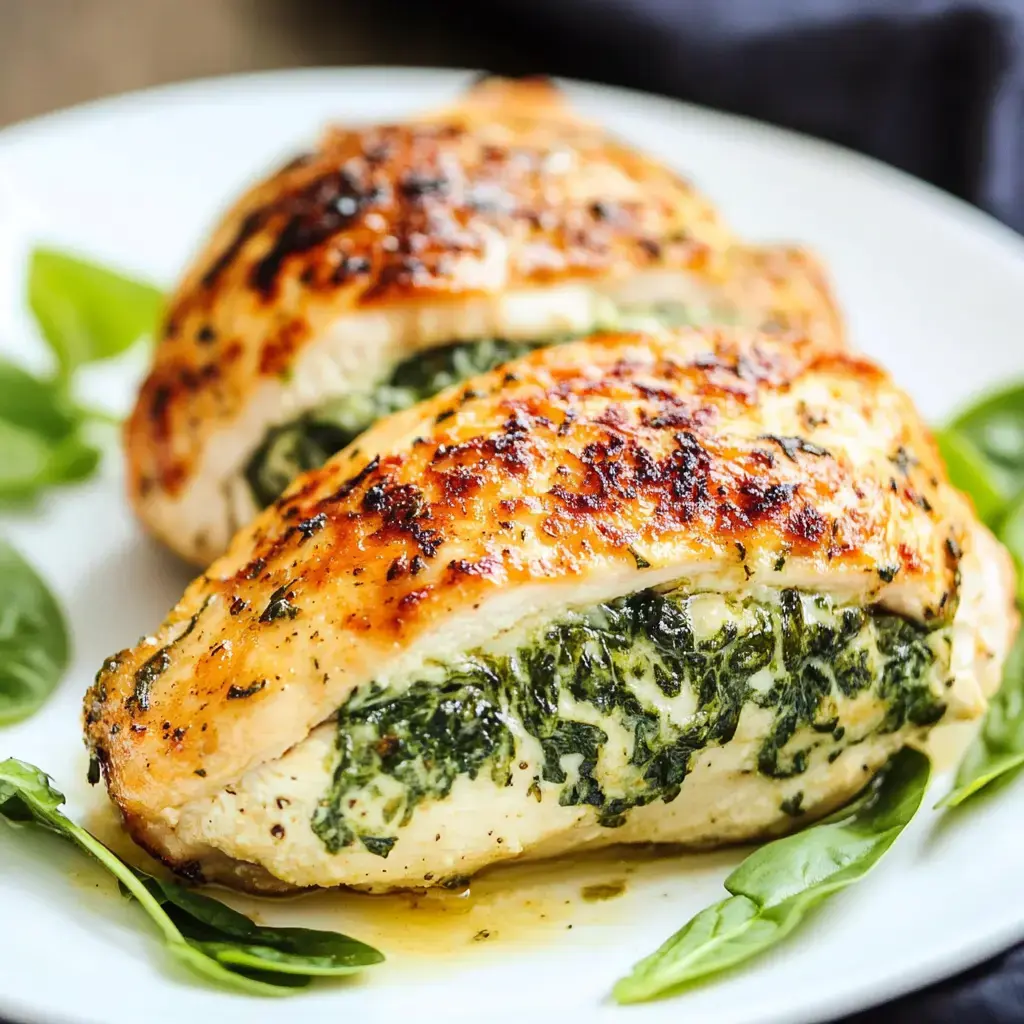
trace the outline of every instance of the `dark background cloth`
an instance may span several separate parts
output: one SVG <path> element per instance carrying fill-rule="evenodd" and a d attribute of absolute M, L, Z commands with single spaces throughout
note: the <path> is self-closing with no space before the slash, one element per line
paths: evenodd
<path fill-rule="evenodd" d="M 550 72 L 645 89 L 760 119 L 825 138 L 879 158 L 973 202 L 1024 232 L 1024 0 L 487 0 L 488 13 L 482 16 L 480 0 L 447 0 L 482 33 L 499 32 L 509 66 L 493 70 Z"/>
<path fill-rule="evenodd" d="M 566 0 L 490 0 L 486 17 L 478 0 L 446 0 L 478 36 L 501 46 L 491 70 L 512 74 L 551 73 L 640 88 L 756 118 L 831 140 L 881 159 L 980 206 L 1019 231 L 1024 231 L 1024 0 Z M 1023 945 L 949 981 L 847 1019 L 846 1024 L 998 1024 L 1024 1023 L 1024 949 Z"/>

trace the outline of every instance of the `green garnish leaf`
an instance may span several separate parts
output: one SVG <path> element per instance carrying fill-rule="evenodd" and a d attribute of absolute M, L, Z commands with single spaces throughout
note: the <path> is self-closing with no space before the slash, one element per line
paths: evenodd
<path fill-rule="evenodd" d="M 70 396 L 73 373 L 84 364 L 119 355 L 142 336 L 153 332 L 163 300 L 161 291 L 148 284 L 131 279 L 109 269 L 51 249 L 39 248 L 31 252 L 28 279 L 28 301 L 43 336 L 57 359 L 56 377 L 41 377 L 9 361 L 0 359 L 0 501 L 28 501 L 52 486 L 80 481 L 95 473 L 101 453 L 85 436 L 88 422 L 109 418 L 108 414 L 92 412 L 77 405 Z"/>
<path fill-rule="evenodd" d="M 1019 768 L 1024 762 L 1024 634 L 1020 634 L 1007 660 L 1000 689 L 991 700 L 980 730 L 968 748 L 959 766 L 952 791 L 939 803 L 939 807 L 954 807 L 960 805 L 1000 777 Z"/>
<path fill-rule="evenodd" d="M 0 417 L 7 424 L 23 429 L 49 441 L 56 442 L 66 437 L 77 425 L 78 415 L 60 387 L 53 381 L 41 379 L 22 367 L 0 357 Z"/>
<path fill-rule="evenodd" d="M 994 531 L 1012 555 L 1017 568 L 1017 603 L 1024 608 L 1024 385 L 1015 385 L 988 395 L 956 417 L 951 427 L 936 435 L 953 483 L 972 496 L 978 513 Z M 957 773 L 953 789 L 937 806 L 955 808 L 994 782 L 1024 766 L 1024 640 L 1019 637 L 1007 660 L 1000 690 L 991 701 L 980 731 L 965 754 Z"/>
<path fill-rule="evenodd" d="M 971 496 L 979 517 L 990 526 L 997 523 L 1005 505 L 1007 496 L 1005 489 L 1012 486 L 986 458 L 969 437 L 951 428 L 935 432 L 935 437 L 951 482 L 955 487 Z"/>
<path fill-rule="evenodd" d="M 887 851 L 917 811 L 928 784 L 931 766 L 926 755 L 907 747 L 893 756 L 869 787 L 870 798 L 855 801 L 846 814 L 758 848 L 723 883 L 730 896 L 698 914 L 650 956 L 636 964 L 631 974 L 617 981 L 612 993 L 618 1003 L 633 1003 L 653 999 L 749 960 L 781 941 L 803 920 L 807 913 L 832 894 L 859 880 Z"/>
<path fill-rule="evenodd" d="M 163 304 L 163 293 L 151 284 L 131 278 L 106 267 L 49 248 L 36 248 L 31 255 L 28 277 L 28 302 L 45 339 L 56 356 L 61 378 L 67 380 L 76 369 L 85 364 L 114 357 L 124 352 L 143 336 L 153 332 Z"/>
<path fill-rule="evenodd" d="M 58 604 L 41 578 L 13 547 L 0 539 L 0 726 L 22 720 L 38 710 L 57 686 L 69 660 L 70 642 L 64 617 Z"/>
<path fill-rule="evenodd" d="M 207 949 L 221 962 L 287 973 L 324 976 L 346 975 L 384 960 L 383 955 L 374 948 L 342 934 L 299 928 L 275 928 L 257 925 L 243 914 L 214 899 L 188 889 L 178 883 L 137 873 L 154 897 L 163 904 L 165 910 L 186 937 Z"/>
<path fill-rule="evenodd" d="M 1006 500 L 1024 490 L 1024 384 L 1016 384 L 989 394 L 958 415 L 952 423 L 952 428 L 968 440 L 987 462 Z"/>
<path fill-rule="evenodd" d="M 1024 606 L 1024 495 L 1021 495 L 1008 510 L 1004 517 L 999 531 L 1000 539 L 1012 555 L 1017 569 L 1017 599 L 1018 605 Z"/>
<path fill-rule="evenodd" d="M 0 816 L 19 823 L 33 822 L 73 842 L 100 862 L 118 881 L 122 891 L 138 901 L 159 929 L 170 953 L 193 971 L 217 983 L 254 995 L 286 995 L 309 983 L 313 976 L 332 976 L 348 974 L 384 960 L 379 951 L 340 934 L 297 928 L 266 928 L 213 899 L 192 892 L 173 882 L 158 879 L 125 864 L 89 833 L 68 819 L 60 810 L 65 799 L 42 770 L 13 758 L 0 763 Z"/>

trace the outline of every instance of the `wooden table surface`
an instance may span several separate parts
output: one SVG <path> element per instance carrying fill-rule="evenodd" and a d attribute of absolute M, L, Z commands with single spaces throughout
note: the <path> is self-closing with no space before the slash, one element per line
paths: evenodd
<path fill-rule="evenodd" d="M 157 0 L 0 0 L 0 126 L 96 97 L 195 77 L 296 66 L 379 64 L 455 66 L 508 70 L 513 58 L 494 37 L 476 33 L 459 18 L 443 14 L 443 6 L 428 0 L 416 5 L 395 0 Z"/>

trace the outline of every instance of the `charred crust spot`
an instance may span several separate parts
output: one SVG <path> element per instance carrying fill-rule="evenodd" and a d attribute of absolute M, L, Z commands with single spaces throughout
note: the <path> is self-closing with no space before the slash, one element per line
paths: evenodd
<path fill-rule="evenodd" d="M 425 588 L 412 591 L 405 595 L 399 600 L 398 604 L 400 611 L 408 611 L 413 609 L 429 595 L 429 589 Z"/>
<path fill-rule="evenodd" d="M 303 320 L 293 320 L 286 323 L 266 340 L 261 350 L 259 368 L 261 374 L 269 376 L 281 376 L 289 370 L 295 353 L 307 335 L 308 329 Z"/>
<path fill-rule="evenodd" d="M 399 186 L 402 196 L 414 203 L 420 202 L 429 197 L 444 197 L 450 189 L 450 183 L 444 176 L 431 176 L 420 173 L 413 172 L 406 175 Z"/>
<path fill-rule="evenodd" d="M 363 506 L 365 510 L 375 512 L 383 510 L 386 504 L 386 489 L 383 483 L 374 485 L 367 490 L 363 500 Z"/>
<path fill-rule="evenodd" d="M 431 518 L 430 505 L 421 489 L 413 484 L 397 484 L 389 480 L 373 486 L 367 490 L 362 503 L 364 510 L 380 514 L 381 524 L 375 536 L 384 539 L 395 536 L 408 536 L 418 545 L 421 554 L 429 558 L 434 556 L 444 539 L 437 530 L 427 525 Z"/>
<path fill-rule="evenodd" d="M 369 274 L 373 265 L 368 257 L 356 255 L 342 257 L 332 272 L 331 281 L 333 285 L 341 285 L 354 278 Z"/>
<path fill-rule="evenodd" d="M 328 503 L 337 503 L 343 500 L 356 489 L 371 475 L 376 471 L 380 464 L 380 456 L 375 456 L 366 466 L 343 483 L 340 488 L 324 500 Z"/>
<path fill-rule="evenodd" d="M 245 566 L 242 570 L 240 575 L 244 579 L 249 580 L 253 580 L 259 577 L 266 567 L 266 563 L 265 559 L 261 557 L 257 557 Z"/>
<path fill-rule="evenodd" d="M 243 219 L 236 233 L 224 250 L 216 257 L 207 269 L 202 279 L 202 287 L 208 290 L 212 289 L 226 270 L 233 264 L 245 246 L 263 227 L 269 211 L 262 209 L 257 209 L 247 214 Z"/>
<path fill-rule="evenodd" d="M 249 606 L 249 602 L 239 596 L 236 596 L 229 607 L 229 614 L 234 617 L 241 613 L 243 611 Z"/>
<path fill-rule="evenodd" d="M 657 240 L 653 238 L 641 238 L 637 240 L 637 244 L 641 251 L 651 260 L 658 260 L 661 256 L 662 250 L 661 243 Z"/>
<path fill-rule="evenodd" d="M 317 532 L 323 529 L 327 521 L 327 517 L 325 513 L 321 512 L 304 520 L 297 524 L 296 529 L 303 536 L 299 543 L 302 543 L 309 539 Z"/>
<path fill-rule="evenodd" d="M 496 557 L 486 556 L 476 562 L 464 559 L 453 560 L 449 562 L 447 567 L 452 578 L 467 577 L 495 578 L 499 573 L 501 563 Z"/>
<path fill-rule="evenodd" d="M 276 292 L 277 281 L 285 261 L 317 247 L 359 221 L 369 208 L 383 201 L 387 194 L 371 183 L 364 183 L 345 167 L 316 177 L 296 192 L 286 191 L 257 213 L 263 222 L 284 221 L 275 236 L 270 250 L 253 266 L 250 277 L 251 286 L 265 298 L 271 298 Z"/>
<path fill-rule="evenodd" d="M 790 514 L 787 525 L 789 532 L 805 541 L 816 542 L 825 535 L 827 528 L 827 521 L 816 509 L 809 505 L 805 505 Z"/>
<path fill-rule="evenodd" d="M 154 436 L 161 440 L 165 440 L 169 437 L 171 427 L 169 414 L 169 407 L 173 394 L 171 387 L 164 383 L 153 388 L 149 402 L 149 419 L 154 429 Z"/>
<path fill-rule="evenodd" d="M 253 682 L 247 686 L 239 686 L 233 683 L 228 689 L 226 695 L 226 699 L 231 700 L 235 700 L 248 698 L 263 690 L 267 685 L 268 679 L 261 679 Z"/>
<path fill-rule="evenodd" d="M 741 509 L 747 518 L 752 523 L 775 515 L 790 505 L 797 489 L 796 484 L 770 484 L 749 476 L 741 482 L 737 490 Z"/>
<path fill-rule="evenodd" d="M 398 579 L 409 571 L 409 565 L 407 560 L 403 554 L 394 559 L 387 570 L 386 578 L 390 583 Z"/>

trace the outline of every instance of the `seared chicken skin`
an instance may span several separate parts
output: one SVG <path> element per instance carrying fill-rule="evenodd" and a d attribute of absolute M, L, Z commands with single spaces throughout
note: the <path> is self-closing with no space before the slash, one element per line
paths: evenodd
<path fill-rule="evenodd" d="M 299 471 L 318 466 L 377 419 L 537 346 L 610 326 L 705 322 L 802 329 L 838 345 L 840 323 L 818 263 L 801 249 L 743 247 L 706 199 L 678 176 L 578 118 L 547 82 L 491 80 L 479 85 L 454 107 L 406 124 L 327 131 L 316 148 L 247 192 L 218 225 L 172 298 L 159 347 L 126 432 L 130 500 L 150 530 L 187 558 L 204 565 L 223 551 L 235 530 L 276 497 Z"/>
<path fill-rule="evenodd" d="M 897 747 L 920 741 L 935 722 L 977 717 L 995 686 L 1014 628 L 1008 558 L 947 480 L 932 440 L 910 401 L 874 363 L 805 338 L 739 331 L 679 329 L 652 335 L 610 334 L 538 351 L 382 421 L 263 512 L 189 589 L 154 636 L 106 660 L 84 702 L 87 740 L 136 841 L 184 872 L 249 888 L 350 885 L 374 890 L 450 883 L 496 861 L 619 842 L 721 843 L 776 833 L 813 819 L 851 797 Z"/>

